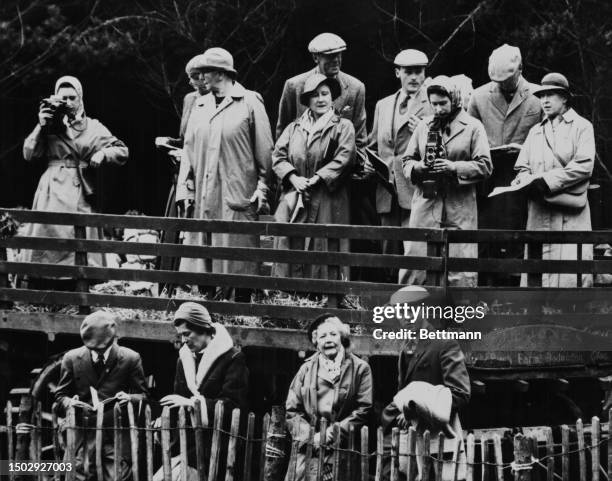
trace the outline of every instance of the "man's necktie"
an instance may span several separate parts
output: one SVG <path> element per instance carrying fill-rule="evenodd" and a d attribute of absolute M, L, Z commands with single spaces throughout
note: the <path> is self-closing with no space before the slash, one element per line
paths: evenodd
<path fill-rule="evenodd" d="M 94 369 L 96 373 L 98 378 L 100 378 L 104 372 L 105 368 L 105 364 L 104 359 L 102 355 L 99 355 L 98 358 L 94 364 Z"/>
<path fill-rule="evenodd" d="M 195 359 L 196 369 L 197 371 L 197 367 L 198 367 L 203 355 L 204 354 L 200 352 L 195 354 Z"/>
<path fill-rule="evenodd" d="M 399 107 L 399 111 L 400 115 L 404 115 L 406 112 L 408 107 L 408 103 L 410 99 L 410 96 L 406 96 L 404 100 L 400 103 Z"/>

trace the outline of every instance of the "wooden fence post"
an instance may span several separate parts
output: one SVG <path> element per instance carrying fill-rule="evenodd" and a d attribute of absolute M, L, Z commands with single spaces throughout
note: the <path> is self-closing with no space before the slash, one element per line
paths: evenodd
<path fill-rule="evenodd" d="M 243 479 L 246 480 L 251 479 L 252 464 L 253 442 L 254 435 L 255 429 L 255 413 L 250 412 L 248 416 L 247 425 L 247 429 L 245 445 L 245 449 L 243 469 Z"/>
<path fill-rule="evenodd" d="M 397 481 L 399 478 L 399 457 L 398 459 L 399 451 L 399 430 L 397 427 L 393 427 L 391 435 L 391 453 L 390 476 L 390 481 Z"/>
<path fill-rule="evenodd" d="M 378 427 L 377 432 L 376 458 L 375 481 L 382 481 L 383 461 L 384 450 L 383 437 L 383 432 L 382 427 Z"/>
<path fill-rule="evenodd" d="M 521 434 L 514 435 L 514 481 L 532 481 L 532 452 L 529 438 Z"/>
<path fill-rule="evenodd" d="M 607 448 L 608 468 L 607 472 L 608 476 L 608 480 L 612 480 L 612 407 L 608 412 L 608 439 Z"/>
<path fill-rule="evenodd" d="M 259 468 L 259 481 L 264 481 L 265 477 L 266 455 L 266 449 L 268 441 L 268 432 L 270 424 L 270 414 L 266 413 L 262 421 L 262 426 L 261 437 L 262 439 L 260 447 Z M 272 407 L 273 411 L 274 411 L 275 407 Z"/>
<path fill-rule="evenodd" d="M 582 420 L 578 419 L 576 422 L 576 429 L 578 445 L 579 467 L 580 477 L 580 481 L 586 481 L 587 477 L 586 455 L 585 448 L 584 429 Z"/>
<path fill-rule="evenodd" d="M 542 258 L 542 243 L 536 242 L 529 242 L 527 249 L 527 258 L 541 260 Z M 542 273 L 528 273 L 527 275 L 528 287 L 541 287 L 542 283 Z"/>
<path fill-rule="evenodd" d="M 154 474 L 154 464 L 153 460 L 154 456 L 154 452 L 153 432 L 151 426 L 151 407 L 147 404 L 145 408 L 145 426 L 146 456 L 146 465 L 147 481 L 152 481 Z"/>
<path fill-rule="evenodd" d="M 180 406 L 178 412 L 178 428 L 179 440 L 180 472 L 179 477 L 180 481 L 187 481 L 188 462 L 187 449 L 187 430 L 185 406 Z"/>
<path fill-rule="evenodd" d="M 52 435 L 53 455 L 53 459 L 56 463 L 61 461 L 60 455 L 59 434 L 59 428 L 57 410 L 57 403 L 53 403 L 52 408 Z M 59 471 L 55 472 L 53 477 L 54 481 L 60 481 L 60 475 Z"/>
<path fill-rule="evenodd" d="M 552 430 L 551 428 L 546 428 L 546 445 L 547 467 L 547 481 L 554 481 L 555 460 L 554 456 L 555 452 L 554 445 Z"/>
<path fill-rule="evenodd" d="M 368 444 L 369 436 L 369 431 L 368 426 L 363 426 L 361 429 L 361 436 L 360 440 L 361 444 L 361 458 L 360 462 L 361 470 L 361 481 L 369 481 L 369 442 Z"/>
<path fill-rule="evenodd" d="M 103 452 L 103 422 L 104 412 L 102 408 L 100 407 L 97 412 L 96 421 L 95 444 L 95 453 L 96 471 L 98 479 L 102 480 L 104 479 Z M 115 453 L 115 457 L 119 454 Z"/>
<path fill-rule="evenodd" d="M 202 409 L 201 400 L 196 398 L 194 405 L 194 409 L 192 413 L 192 424 L 194 427 L 194 431 L 196 450 L 196 464 L 198 473 L 205 473 L 205 463 L 204 440 L 204 435 L 202 417 Z"/>
<path fill-rule="evenodd" d="M 215 406 L 214 427 L 211 446 L 211 452 L 208 479 L 212 480 L 216 480 L 219 466 L 219 456 L 222 443 L 221 432 L 223 428 L 224 414 L 224 403 L 218 400 Z"/>
<path fill-rule="evenodd" d="M 356 448 L 356 433 L 354 424 L 349 424 L 348 439 L 348 450 L 346 462 L 346 479 L 351 479 L 351 480 L 355 478 L 354 473 L 354 452 Z"/>
<path fill-rule="evenodd" d="M 9 280 L 9 273 L 5 274 L 0 274 L 0 288 L 10 287 Z M 0 262 L 7 262 L 7 253 L 5 247 L 0 247 Z M 2 301 L 0 304 L 0 309 L 12 309 L 13 303 L 9 301 Z"/>
<path fill-rule="evenodd" d="M 429 286 L 440 286 L 446 284 L 446 269 L 448 254 L 444 248 L 444 242 L 430 240 L 426 240 L 427 244 L 426 253 L 427 257 L 444 257 L 443 267 L 443 271 L 434 271 L 428 270 L 426 273 L 426 280 L 425 284 Z M 447 239 L 447 234 L 444 230 L 444 238 Z M 425 237 L 429 237 L 428 233 Z"/>
<path fill-rule="evenodd" d="M 592 481 L 599 481 L 600 477 L 600 440 L 601 434 L 600 421 L 597 416 L 593 416 L 592 419 L 591 449 L 592 467 Z"/>
<path fill-rule="evenodd" d="M 235 408 L 232 412 L 230 435 L 228 443 L 228 447 L 226 471 L 225 481 L 234 481 L 236 474 L 236 470 L 237 462 L 236 464 L 237 455 L 238 439 L 240 423 L 240 417 L 241 413 L 239 408 Z"/>
<path fill-rule="evenodd" d="M 297 458 L 299 449 L 299 427 L 294 425 L 291 435 L 291 450 L 288 465 L 286 477 L 287 481 L 294 481 L 296 477 L 297 462 Z"/>
<path fill-rule="evenodd" d="M 306 447 L 305 461 L 304 464 L 305 473 L 309 473 L 311 468 L 312 462 L 313 446 L 315 431 L 315 426 L 311 425 L 309 430 L 309 434 L 308 441 Z M 304 477 L 306 478 L 309 476 L 307 475 Z"/>
<path fill-rule="evenodd" d="M 69 406 L 67 412 L 66 420 L 67 424 L 66 435 L 66 454 L 65 459 L 70 460 L 74 460 L 76 457 L 76 438 L 77 432 L 75 410 L 74 406 Z M 76 477 L 76 470 L 74 468 L 66 474 L 66 481 L 73 481 Z M 116 479 L 120 479 L 118 476 Z"/>
<path fill-rule="evenodd" d="M 34 417 L 35 421 L 35 426 L 33 432 L 32 446 L 33 448 L 33 456 L 30 458 L 38 462 L 42 460 L 42 406 L 40 401 L 36 402 L 35 415 Z M 43 481 L 43 472 L 39 471 L 37 474 L 38 481 Z"/>
<path fill-rule="evenodd" d="M 466 468 L 466 481 L 473 481 L 474 477 L 474 471 L 475 449 L 475 436 L 471 433 L 467 435 L 466 452 L 466 458 L 467 463 Z"/>
<path fill-rule="evenodd" d="M 488 439 L 483 437 L 481 440 L 481 449 L 482 469 L 482 473 L 481 477 L 482 481 L 489 481 L 490 467 L 488 463 L 490 459 L 489 450 L 489 446 Z"/>
<path fill-rule="evenodd" d="M 29 430 L 16 430 L 15 435 L 16 440 L 14 457 L 15 461 L 23 461 L 28 459 L 28 455 L 31 439 L 31 434 Z M 27 424 L 31 422 L 33 403 L 33 399 L 29 392 L 21 394 L 18 415 L 18 424 L 26 423 Z"/>
<path fill-rule="evenodd" d="M 316 481 L 321 481 L 324 475 L 325 457 L 325 451 L 324 444 L 326 436 L 327 428 L 327 420 L 324 416 L 320 421 L 320 427 L 319 431 L 320 435 L 320 446 L 319 451 L 318 464 L 316 474 Z"/>
<path fill-rule="evenodd" d="M 75 251 L 75 266 L 88 266 L 88 257 L 87 252 L 79 251 Z M 89 279 L 85 279 L 77 278 L 76 283 L 76 291 L 82 293 L 89 293 Z M 75 239 L 86 239 L 86 226 L 76 225 L 74 226 L 75 234 Z M 90 307 L 86 305 L 81 305 L 79 308 L 79 314 L 86 315 L 90 313 Z"/>
<path fill-rule="evenodd" d="M 495 434 L 493 438 L 494 451 L 494 455 L 497 480 L 502 481 L 504 480 L 503 465 L 502 453 L 501 440 L 498 434 Z"/>
<path fill-rule="evenodd" d="M 131 445 L 132 477 L 133 481 L 140 481 L 139 470 L 139 458 L 138 454 L 139 448 L 139 434 L 138 427 L 136 423 L 134 412 L 134 408 L 132 402 L 127 402 L 127 411 L 129 423 L 130 430 L 129 430 Z"/>
<path fill-rule="evenodd" d="M 285 450 L 286 444 L 285 421 L 285 410 L 284 406 L 273 406 L 266 437 L 265 452 L 264 474 L 263 481 L 280 481 L 285 463 Z"/>
<path fill-rule="evenodd" d="M 423 447 L 421 467 L 421 479 L 426 480 L 424 479 L 430 480 L 431 464 L 431 434 L 429 430 L 426 430 L 423 434 Z"/>
<path fill-rule="evenodd" d="M 444 450 L 445 436 L 441 431 L 438 436 L 438 450 L 436 462 L 436 481 L 443 481 L 444 457 Z"/>
<path fill-rule="evenodd" d="M 417 433 L 414 427 L 410 426 L 408 433 L 408 444 L 407 475 L 408 481 L 416 480 L 417 472 L 416 441 L 417 443 Z"/>
<path fill-rule="evenodd" d="M 569 448 L 570 450 L 569 441 L 569 428 L 566 424 L 561 426 L 562 442 L 562 481 L 570 481 L 569 474 Z"/>
<path fill-rule="evenodd" d="M 172 481 L 170 446 L 170 439 L 171 435 L 170 430 L 170 416 L 169 407 L 165 406 L 162 411 L 161 422 L 161 449 L 162 457 L 163 477 L 164 481 Z M 119 477 L 114 479 L 120 479 Z"/>
<path fill-rule="evenodd" d="M 12 409 L 12 404 L 9 400 L 6 404 L 6 415 L 7 437 L 7 446 L 8 460 L 9 462 L 14 460 L 14 438 L 13 434 Z M 10 481 L 14 481 L 15 477 L 15 473 L 10 471 L 9 476 Z"/>
<path fill-rule="evenodd" d="M 341 458 L 340 454 L 341 432 L 340 428 L 338 424 L 333 424 L 333 437 L 334 441 L 333 448 L 333 456 L 332 473 L 333 473 L 332 480 L 337 481 L 340 468 Z"/>

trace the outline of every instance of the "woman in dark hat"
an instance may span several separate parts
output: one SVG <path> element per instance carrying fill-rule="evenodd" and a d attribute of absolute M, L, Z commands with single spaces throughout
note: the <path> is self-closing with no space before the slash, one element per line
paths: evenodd
<path fill-rule="evenodd" d="M 568 81 L 561 73 L 549 73 L 542 79 L 541 86 L 535 89 L 534 93 L 540 100 L 545 116 L 544 120 L 531 128 L 514 167 L 518 174 L 512 184 L 528 183 L 529 202 L 527 226 L 528 230 L 571 231 L 576 230 L 591 230 L 590 211 L 587 196 L 588 187 L 594 164 L 595 152 L 594 130 L 591 122 L 581 116 L 570 106 L 571 94 Z M 577 247 L 573 244 L 543 244 L 542 259 L 577 260 Z M 542 287 L 576 287 L 578 277 L 574 274 L 546 274 L 542 275 Z M 582 245 L 582 260 L 592 259 L 592 245 Z M 582 277 L 582 286 L 592 285 L 592 276 L 585 273 Z M 527 285 L 527 276 L 523 275 L 521 285 Z"/>
<path fill-rule="evenodd" d="M 350 224 L 348 182 L 355 150 L 355 131 L 351 122 L 338 116 L 333 108 L 333 100 L 339 96 L 341 90 L 337 80 L 315 73 L 306 80 L 300 100 L 307 109 L 297 120 L 288 125 L 277 141 L 272 157 L 273 169 L 282 187 L 282 193 L 275 217 L 278 222 L 314 223 L 321 224 Z M 330 240 L 318 238 L 297 238 L 277 237 L 274 248 L 304 250 L 349 252 L 348 240 Z M 327 267 L 296 264 L 274 264 L 273 275 L 280 277 L 338 278 L 340 273 L 327 273 Z M 348 270 L 344 274 L 348 277 Z"/>
<path fill-rule="evenodd" d="M 305 464 L 306 444 L 309 438 L 310 425 L 314 423 L 315 428 L 314 445 L 319 454 L 326 457 L 326 472 L 330 472 L 330 462 L 331 452 L 326 452 L 324 446 L 331 444 L 335 424 L 339 427 L 345 441 L 351 424 L 357 433 L 367 423 L 372 406 L 372 374 L 368 363 L 346 351 L 350 346 L 349 327 L 332 314 L 324 314 L 313 321 L 308 330 L 308 338 L 318 351 L 305 361 L 292 381 L 286 403 L 287 427 L 301 443 L 296 466 L 296 481 L 309 480 L 315 478 L 317 462 L 312 462 L 307 472 Z M 329 423 L 326 433 L 319 432 L 320 420 L 325 417 Z"/>

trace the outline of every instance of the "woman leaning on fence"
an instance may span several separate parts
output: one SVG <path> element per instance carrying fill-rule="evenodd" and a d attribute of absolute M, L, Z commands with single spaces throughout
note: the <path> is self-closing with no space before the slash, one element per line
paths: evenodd
<path fill-rule="evenodd" d="M 332 452 L 329 448 L 333 441 L 334 426 L 339 426 L 344 448 L 350 425 L 354 426 L 355 432 L 359 433 L 362 426 L 367 424 L 372 406 L 372 374 L 369 364 L 346 350 L 350 347 L 349 327 L 331 314 L 325 314 L 314 320 L 307 331 L 309 339 L 317 349 L 317 353 L 305 361 L 292 381 L 286 403 L 287 428 L 299 442 L 299 449 L 296 466 L 296 481 L 315 479 L 318 456 L 325 456 L 324 479 L 330 479 Z M 305 466 L 306 451 L 311 424 L 315 426 L 313 457 L 309 466 Z M 322 417 L 327 420 L 327 430 L 323 432 L 318 431 Z M 340 479 L 344 479 L 340 468 Z"/>
<path fill-rule="evenodd" d="M 328 224 L 350 224 L 348 182 L 355 150 L 355 131 L 351 122 L 338 116 L 333 109 L 333 102 L 340 94 L 340 86 L 336 80 L 320 74 L 314 74 L 306 80 L 300 102 L 308 107 L 304 114 L 286 128 L 277 141 L 272 158 L 273 169 L 282 186 L 282 194 L 275 216 L 278 222 Z M 348 239 L 301 238 L 276 237 L 274 245 L 275 249 L 294 249 L 308 251 L 334 251 L 349 252 Z M 272 272 L 275 277 L 338 278 L 327 273 L 326 266 L 293 264 L 275 264 Z M 344 270 L 343 276 L 348 279 L 348 269 Z"/>
<path fill-rule="evenodd" d="M 528 183 L 529 200 L 527 230 L 571 231 L 576 230 L 591 230 L 591 223 L 587 192 L 594 164 L 595 146 L 593 126 L 589 121 L 579 115 L 570 107 L 571 95 L 567 79 L 558 72 L 545 75 L 541 84 L 533 93 L 539 98 L 546 118 L 531 129 L 519 155 L 514 169 L 519 172 L 512 184 Z M 542 248 L 542 259 L 561 260 L 577 260 L 577 247 L 573 244 L 544 244 Z M 542 274 L 542 287 L 576 287 L 578 277 L 574 274 Z M 582 260 L 592 259 L 592 245 L 582 245 Z M 583 286 L 592 285 L 592 276 L 585 273 L 582 277 Z M 527 276 L 523 274 L 521 284 L 527 286 Z"/>
<path fill-rule="evenodd" d="M 38 115 L 39 123 L 25 140 L 23 148 L 23 154 L 26 161 L 41 160 L 47 162 L 47 168 L 41 177 L 35 194 L 32 210 L 78 213 L 91 213 L 93 209 L 91 204 L 94 191 L 90 176 L 92 169 L 98 168 L 105 163 L 124 164 L 128 158 L 128 149 L 123 142 L 118 139 L 99 121 L 86 116 L 83 99 L 83 89 L 79 80 L 70 76 L 64 76 L 57 80 L 53 97 L 43 100 Z M 25 253 L 24 261 L 54 264 L 74 265 L 74 252 L 32 250 Z M 64 238 L 74 238 L 74 226 L 30 224 L 25 232 L 26 236 Z M 88 258 L 90 265 L 102 265 L 101 254 L 89 254 Z M 87 239 L 98 239 L 97 229 L 89 228 L 87 232 Z"/>

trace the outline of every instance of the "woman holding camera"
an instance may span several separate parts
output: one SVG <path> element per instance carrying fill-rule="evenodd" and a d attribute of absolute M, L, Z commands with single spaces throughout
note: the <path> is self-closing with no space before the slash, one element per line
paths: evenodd
<path fill-rule="evenodd" d="M 515 168 L 518 173 L 512 184 L 527 184 L 529 196 L 527 230 L 551 230 L 560 231 L 591 230 L 591 220 L 587 194 L 596 152 L 593 127 L 590 121 L 577 114 L 570 105 L 572 97 L 566 77 L 559 73 L 548 73 L 542 80 L 541 85 L 532 92 L 540 99 L 545 116 L 544 120 L 532 127 L 516 161 Z M 555 260 L 577 260 L 577 248 L 576 244 L 543 244 L 542 249 L 542 259 Z M 577 274 L 543 273 L 542 278 L 542 287 L 577 287 Z M 584 244 L 582 248 L 581 259 L 586 260 L 592 259 L 592 245 Z M 582 274 L 582 286 L 592 285 L 592 274 Z M 522 274 L 521 285 L 527 286 L 527 274 Z"/>
<path fill-rule="evenodd" d="M 492 172 L 492 165 L 487 137 L 482 123 L 469 115 L 462 109 L 461 94 L 454 81 L 445 76 L 438 76 L 427 86 L 427 95 L 434 111 L 434 116 L 425 118 L 416 128 L 407 147 L 403 163 L 403 173 L 416 187 L 412 201 L 409 228 L 477 229 L 478 223 L 475 184 L 489 177 Z M 475 287 L 477 283 L 477 273 L 450 272 L 448 276 L 449 286 Z M 477 244 L 450 244 L 450 257 L 478 258 Z M 405 255 L 427 256 L 426 244 L 422 242 L 409 242 Z M 425 284 L 425 271 L 411 271 L 408 284 Z"/>
<path fill-rule="evenodd" d="M 57 80 L 55 87 L 55 94 L 42 102 L 38 116 L 39 122 L 24 142 L 23 154 L 26 161 L 43 160 L 47 163 L 47 168 L 40 179 L 33 203 L 32 210 L 61 212 L 92 213 L 91 197 L 94 193 L 93 187 L 88 179 L 88 170 L 97 168 L 104 163 L 124 164 L 128 157 L 128 150 L 124 143 L 112 135 L 102 123 L 85 115 L 83 100 L 83 89 L 79 80 L 71 76 L 64 76 Z M 25 261 L 69 265 L 74 265 L 74 252 L 31 250 L 25 253 Z M 64 238 L 74 238 L 74 227 L 61 225 L 30 224 L 26 230 L 25 236 Z M 102 265 L 102 256 L 98 254 L 88 254 L 89 265 Z M 97 229 L 87 228 L 87 239 L 98 239 Z"/>

